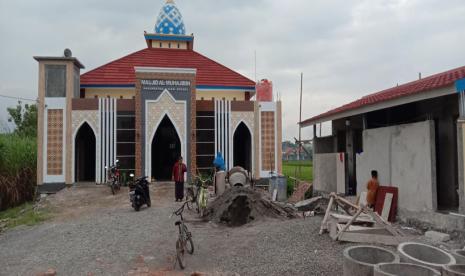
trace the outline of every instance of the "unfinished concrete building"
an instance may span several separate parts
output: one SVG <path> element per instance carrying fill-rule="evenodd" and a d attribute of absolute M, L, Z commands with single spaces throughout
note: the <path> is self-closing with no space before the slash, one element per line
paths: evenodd
<path fill-rule="evenodd" d="M 327 122 L 332 123 L 332 135 L 324 137 L 314 137 L 314 187 L 316 191 L 327 192 L 335 192 L 346 195 L 357 195 L 366 190 L 366 184 L 370 177 L 370 170 L 378 170 L 380 185 L 399 187 L 398 212 L 400 219 L 428 223 L 437 228 L 465 230 L 464 151 L 463 147 L 465 135 L 464 90 L 465 66 L 368 95 L 355 101 L 302 122 L 303 127 L 313 126 L 315 135 L 317 125 Z"/>

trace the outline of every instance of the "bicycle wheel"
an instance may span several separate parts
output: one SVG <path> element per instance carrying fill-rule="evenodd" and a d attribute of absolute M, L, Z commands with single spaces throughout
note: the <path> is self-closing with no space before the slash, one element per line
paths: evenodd
<path fill-rule="evenodd" d="M 187 205 L 188 210 L 191 210 L 193 207 L 194 196 L 193 192 L 191 188 L 188 188 L 186 193 L 186 197 Z"/>
<path fill-rule="evenodd" d="M 203 217 L 205 214 L 205 210 L 206 212 L 208 198 L 207 197 L 206 191 L 203 187 L 202 189 L 199 196 L 199 209 L 200 217 Z"/>
<path fill-rule="evenodd" d="M 188 239 L 187 237 L 186 244 L 186 249 L 188 253 L 192 255 L 194 252 L 194 245 L 191 237 L 189 237 Z"/>
<path fill-rule="evenodd" d="M 184 259 L 184 248 L 181 240 L 179 238 L 176 243 L 176 248 L 177 260 L 181 269 L 183 269 L 185 268 Z"/>
<path fill-rule="evenodd" d="M 112 194 L 115 195 L 116 192 L 115 191 L 114 183 L 111 183 L 110 185 Z"/>

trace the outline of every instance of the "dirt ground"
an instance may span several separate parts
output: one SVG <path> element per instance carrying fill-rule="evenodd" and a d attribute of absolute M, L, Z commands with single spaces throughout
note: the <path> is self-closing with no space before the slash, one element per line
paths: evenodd
<path fill-rule="evenodd" d="M 201 222 L 194 212 L 186 211 L 187 224 L 193 235 L 195 254 L 186 256 L 187 268 L 182 270 L 174 266 L 177 231 L 174 225 L 175 219 L 169 217 L 181 204 L 174 201 L 174 185 L 169 183 L 151 185 L 152 207 L 136 212 L 131 208 L 126 189 L 122 189 L 116 196 L 112 196 L 108 187 L 85 186 L 66 189 L 45 199 L 42 204 L 53 212 L 53 218 L 45 223 L 32 227 L 20 227 L 8 231 L 0 235 L 0 275 L 37 275 L 51 268 L 56 270 L 58 275 L 192 275 L 195 271 L 203 275 L 342 275 L 342 250 L 351 244 L 333 242 L 327 235 L 319 236 L 318 232 L 322 217 L 301 218 L 289 220 L 285 219 L 264 219 L 250 223 L 240 227 L 232 228 L 208 222 Z"/>

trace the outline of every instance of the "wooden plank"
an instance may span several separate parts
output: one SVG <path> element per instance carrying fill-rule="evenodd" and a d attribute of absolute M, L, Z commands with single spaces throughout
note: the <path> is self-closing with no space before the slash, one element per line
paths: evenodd
<path fill-rule="evenodd" d="M 355 233 L 368 234 L 372 234 L 383 235 L 392 236 L 394 237 L 391 233 L 384 228 L 381 228 L 378 227 L 374 228 L 370 228 L 362 230 L 355 230 L 351 231 L 347 230 L 346 232 Z"/>
<path fill-rule="evenodd" d="M 357 211 L 357 212 L 349 221 L 343 228 L 339 233 L 336 239 L 340 239 L 339 238 L 342 234 L 342 233 L 346 231 L 350 226 L 357 218 L 363 211 L 363 209 L 362 208 Z"/>
<path fill-rule="evenodd" d="M 381 216 L 384 220 L 388 221 L 389 219 L 390 212 L 393 198 L 393 194 L 391 193 L 386 193 L 384 202 L 383 207 L 381 214 Z"/>
<path fill-rule="evenodd" d="M 338 223 L 347 223 L 352 217 L 353 216 L 343 215 L 344 214 L 331 213 L 330 216 L 338 220 Z M 370 217 L 363 214 L 361 214 L 356 220 L 356 222 L 369 223 L 373 224 L 375 221 Z"/>
<path fill-rule="evenodd" d="M 395 236 L 403 236 L 403 234 L 395 229 L 390 223 L 386 221 L 380 216 L 377 213 L 370 210 L 367 210 L 368 214 L 371 215 L 375 222 L 384 227 L 392 234 Z"/>
<path fill-rule="evenodd" d="M 332 195 L 328 204 L 328 205 L 323 221 L 322 221 L 319 233 L 320 235 L 324 233 L 324 230 L 328 229 L 326 224 L 329 217 L 332 206 L 334 201 L 334 197 Z"/>
<path fill-rule="evenodd" d="M 342 232 L 339 238 L 338 239 L 339 241 L 343 241 L 361 243 L 373 243 L 387 245 L 397 246 L 399 243 L 404 242 L 411 241 L 411 238 L 403 237 L 397 237 L 388 235 L 368 234 L 358 233 L 346 232 Z"/>
<path fill-rule="evenodd" d="M 376 230 L 384 230 L 384 228 L 380 227 L 370 227 L 362 226 L 352 225 L 346 230 L 349 231 L 366 231 L 371 230 L 369 231 Z"/>
<path fill-rule="evenodd" d="M 343 202 L 343 203 L 348 205 L 355 209 L 357 209 L 357 210 L 361 208 L 362 207 L 358 206 L 347 200 L 334 194 L 333 196 L 339 201 Z"/>

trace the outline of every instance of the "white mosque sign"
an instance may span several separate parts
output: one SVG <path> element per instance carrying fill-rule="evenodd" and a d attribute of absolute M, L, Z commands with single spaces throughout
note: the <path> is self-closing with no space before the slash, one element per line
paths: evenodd
<path fill-rule="evenodd" d="M 149 80 L 141 80 L 142 90 L 147 91 L 163 92 L 165 89 L 170 91 L 171 92 L 186 92 L 186 93 L 190 92 L 191 85 L 191 81 L 189 80 L 168 80 L 156 79 L 153 79 Z"/>

